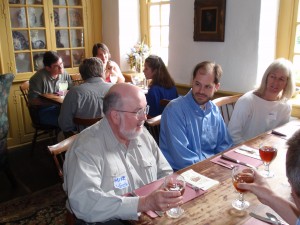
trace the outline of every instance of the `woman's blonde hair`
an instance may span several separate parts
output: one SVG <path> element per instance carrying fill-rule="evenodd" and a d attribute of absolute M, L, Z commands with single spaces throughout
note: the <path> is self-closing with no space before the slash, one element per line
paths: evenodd
<path fill-rule="evenodd" d="M 284 58 L 278 58 L 272 62 L 266 70 L 262 78 L 260 85 L 255 92 L 260 93 L 258 94 L 263 95 L 265 93 L 267 85 L 267 79 L 269 74 L 279 69 L 279 70 L 283 70 L 287 77 L 287 82 L 286 86 L 283 90 L 280 97 L 279 98 L 280 101 L 285 101 L 291 98 L 294 92 L 296 87 L 294 77 L 294 67 L 291 61 L 288 60 Z"/>

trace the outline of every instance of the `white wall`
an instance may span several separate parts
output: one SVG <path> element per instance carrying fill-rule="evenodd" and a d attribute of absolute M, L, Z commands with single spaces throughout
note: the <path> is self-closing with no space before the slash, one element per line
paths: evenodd
<path fill-rule="evenodd" d="M 211 60 L 219 63 L 222 67 L 224 72 L 221 82 L 221 90 L 239 92 L 245 92 L 254 88 L 258 77 L 259 80 L 267 66 L 271 63 L 275 56 L 276 31 L 279 0 L 227 0 L 226 8 L 225 31 L 225 42 L 193 42 L 194 18 L 194 0 L 172 0 L 170 10 L 169 64 L 168 68 L 176 83 L 185 84 L 190 84 L 193 69 L 197 63 L 206 60 Z M 135 42 L 140 40 L 139 33 L 139 13 L 134 13 L 134 9 L 138 11 L 138 0 L 103 0 L 103 16 L 111 16 L 103 18 L 103 42 L 108 44 L 111 51 L 112 55 L 119 55 L 119 60 L 113 57 L 120 65 L 123 71 L 128 70 L 125 58 L 126 53 Z M 120 28 L 113 22 L 108 21 L 116 19 L 111 12 L 107 12 L 115 2 L 119 2 L 120 16 L 119 20 Z M 116 39 L 116 35 L 106 31 L 108 28 L 114 30 L 118 27 L 120 41 Z M 113 43 L 119 43 L 118 49 L 114 49 L 115 45 Z M 127 6 L 131 7 L 126 10 Z"/>

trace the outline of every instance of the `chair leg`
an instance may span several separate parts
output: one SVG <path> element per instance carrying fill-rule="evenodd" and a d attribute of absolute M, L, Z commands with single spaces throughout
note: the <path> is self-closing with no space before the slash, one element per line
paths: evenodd
<path fill-rule="evenodd" d="M 33 137 L 31 151 L 31 155 L 35 154 L 34 153 L 34 152 L 36 141 L 38 134 L 38 130 L 36 129 L 35 128 L 35 132 Z"/>

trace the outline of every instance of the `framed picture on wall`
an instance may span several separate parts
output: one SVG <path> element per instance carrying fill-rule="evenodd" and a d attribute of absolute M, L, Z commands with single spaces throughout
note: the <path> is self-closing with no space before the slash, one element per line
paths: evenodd
<path fill-rule="evenodd" d="M 225 20 L 226 4 L 226 0 L 195 0 L 194 7 L 194 41 L 218 42 L 224 42 L 225 30 Z"/>

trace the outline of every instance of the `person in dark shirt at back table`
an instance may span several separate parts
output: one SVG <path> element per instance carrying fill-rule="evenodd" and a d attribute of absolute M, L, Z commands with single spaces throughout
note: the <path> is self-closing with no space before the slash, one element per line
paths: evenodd
<path fill-rule="evenodd" d="M 57 126 L 58 128 L 58 118 L 60 110 L 60 106 L 45 100 L 41 99 L 40 94 L 51 93 L 55 93 L 59 92 L 59 83 L 63 81 L 68 81 L 68 90 L 72 85 L 72 81 L 70 76 L 64 69 L 64 65 L 62 59 L 55 51 L 49 51 L 44 54 L 43 59 L 44 68 L 39 70 L 31 77 L 29 81 L 29 86 L 28 99 L 30 105 L 37 106 L 39 119 L 41 124 Z"/>

